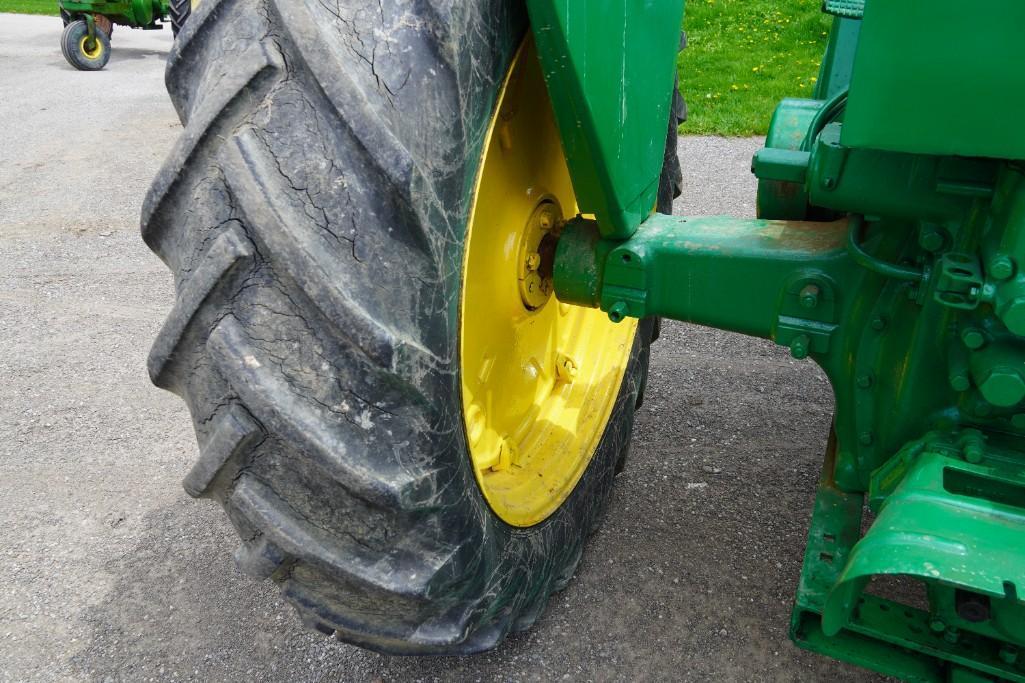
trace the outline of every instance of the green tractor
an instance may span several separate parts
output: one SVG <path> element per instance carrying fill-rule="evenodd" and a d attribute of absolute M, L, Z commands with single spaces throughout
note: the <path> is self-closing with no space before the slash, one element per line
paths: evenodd
<path fill-rule="evenodd" d="M 104 69 L 110 57 L 110 42 L 115 24 L 147 30 L 159 30 L 168 22 L 175 37 L 180 31 L 197 0 L 59 0 L 60 13 L 64 26 L 61 42 L 62 53 L 70 65 L 82 71 L 94 71 Z"/>
<path fill-rule="evenodd" d="M 683 0 L 454 0 L 447 2 L 204 1 L 170 59 L 166 83 L 186 129 L 143 205 L 143 238 L 174 272 L 178 299 L 149 356 L 152 381 L 186 400 L 199 442 L 199 458 L 183 483 L 190 495 L 219 501 L 242 539 L 234 557 L 245 574 L 275 580 L 310 628 L 389 654 L 466 654 L 494 648 L 509 634 L 529 628 L 573 575 L 587 538 L 601 523 L 628 447 L 661 317 L 769 338 L 821 366 L 834 385 L 836 404 L 789 632 L 799 646 L 913 681 L 1025 681 L 1025 247 L 1025 40 L 1025 2 L 991 0 L 976 8 L 949 0 L 825 0 L 834 23 L 813 98 L 782 101 L 752 168 L 759 180 L 757 219 L 668 216 L 681 179 L 675 136 L 686 110 L 674 84 Z M 895 577 L 911 589 L 888 594 L 877 585 Z"/>

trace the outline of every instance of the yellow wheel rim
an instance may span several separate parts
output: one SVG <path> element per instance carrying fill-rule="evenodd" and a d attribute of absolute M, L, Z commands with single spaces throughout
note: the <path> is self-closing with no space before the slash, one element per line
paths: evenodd
<path fill-rule="evenodd" d="M 500 96 L 486 141 L 466 242 L 460 324 L 462 395 L 465 430 L 478 483 L 490 507 L 506 523 L 524 528 L 548 518 L 572 492 L 593 456 L 607 424 L 629 360 L 637 322 L 611 323 L 603 312 L 560 304 L 551 294 L 551 283 L 545 272 L 546 235 L 558 230 L 563 220 L 576 214 L 577 206 L 532 39 L 528 38 L 516 55 Z"/>
<path fill-rule="evenodd" d="M 83 55 L 92 60 L 98 59 L 103 53 L 103 45 L 99 38 L 93 39 L 94 46 L 92 50 L 88 50 L 88 44 L 89 38 L 87 34 L 80 39 L 80 50 Z"/>

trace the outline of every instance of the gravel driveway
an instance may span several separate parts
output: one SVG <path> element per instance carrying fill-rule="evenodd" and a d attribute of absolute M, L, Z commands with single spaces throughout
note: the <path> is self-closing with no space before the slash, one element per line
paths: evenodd
<path fill-rule="evenodd" d="M 146 187 L 181 128 L 161 86 L 170 33 L 116 30 L 110 64 L 104 73 L 79 73 L 66 66 L 59 49 L 60 20 L 0 14 L 0 117 L 5 129 L 0 176 L 0 566 L 0 679 L 5 680 L 591 680 L 876 680 L 872 675 L 795 649 L 785 635 L 833 399 L 824 377 L 812 363 L 798 363 L 769 343 L 678 324 L 668 324 L 654 353 L 647 402 L 636 423 L 633 451 L 605 526 L 594 538 L 570 588 L 555 597 L 537 627 L 491 653 L 463 659 L 393 658 L 371 654 L 304 630 L 270 585 L 253 582 L 235 570 L 230 555 L 235 536 L 215 504 L 189 500 L 179 485 L 196 448 L 185 408 L 177 398 L 151 387 L 144 368 L 148 348 L 173 300 L 171 277 L 138 237 L 138 213 Z M 753 214 L 754 181 L 747 170 L 757 139 L 684 138 L 679 141 L 686 167 L 686 191 L 678 212 Z"/>

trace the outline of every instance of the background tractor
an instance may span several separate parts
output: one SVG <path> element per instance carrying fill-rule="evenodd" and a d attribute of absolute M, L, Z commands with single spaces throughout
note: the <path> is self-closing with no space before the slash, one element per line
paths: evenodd
<path fill-rule="evenodd" d="M 77 69 L 89 71 L 102 69 L 108 62 L 110 54 L 110 42 L 115 24 L 152 31 L 161 29 L 164 23 L 170 23 L 173 34 L 177 37 L 196 0 L 59 0 L 60 12 L 64 25 L 61 41 L 62 52 L 68 62 Z"/>
<path fill-rule="evenodd" d="M 149 357 L 152 380 L 186 399 L 201 450 L 184 488 L 223 505 L 242 540 L 234 558 L 246 574 L 276 580 L 309 627 L 390 654 L 463 654 L 485 650 L 536 622 L 551 594 L 571 580 L 587 537 L 602 522 L 616 473 L 622 468 L 661 316 L 772 339 L 823 367 L 837 400 L 789 632 L 798 645 L 912 681 L 1025 680 L 1025 604 L 1025 441 L 1025 139 L 1016 132 L 1025 111 L 1025 6 L 1015 0 L 991 0 L 978 12 L 948 0 L 826 0 L 833 26 L 813 97 L 782 101 L 752 168 L 759 179 L 758 219 L 668 216 L 681 182 L 674 137 L 685 110 L 673 82 L 683 1 L 477 0 L 422 4 L 225 0 L 201 4 L 168 63 L 167 84 L 186 129 L 144 203 L 143 238 L 175 273 L 178 300 Z"/>

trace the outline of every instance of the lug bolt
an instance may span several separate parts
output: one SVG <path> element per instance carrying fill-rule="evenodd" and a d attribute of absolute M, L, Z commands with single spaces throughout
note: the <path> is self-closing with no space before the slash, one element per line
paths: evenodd
<path fill-rule="evenodd" d="M 540 266 L 541 262 L 541 258 L 540 254 L 536 252 L 533 252 L 527 255 L 526 262 L 526 266 L 528 270 L 532 271 L 536 271 Z"/>
<path fill-rule="evenodd" d="M 553 215 L 548 211 L 543 211 L 539 216 L 539 225 L 541 229 L 547 231 L 551 229 L 554 224 Z"/>

